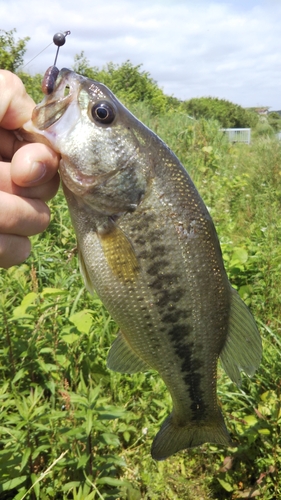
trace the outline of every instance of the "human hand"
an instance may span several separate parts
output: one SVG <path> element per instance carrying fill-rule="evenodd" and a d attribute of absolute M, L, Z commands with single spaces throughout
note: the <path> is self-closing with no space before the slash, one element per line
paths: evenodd
<path fill-rule="evenodd" d="M 45 230 L 50 220 L 50 211 L 45 202 L 52 198 L 56 193 L 59 185 L 58 167 L 59 161 L 58 155 L 50 148 L 43 144 L 22 142 L 17 139 L 13 131 L 19 128 L 30 119 L 32 111 L 35 105 L 30 96 L 26 92 L 22 82 L 16 75 L 4 70 L 0 70 L 0 218 L 0 267 L 5 268 L 18 264 L 23 261 L 30 255 L 31 245 L 28 237 Z"/>

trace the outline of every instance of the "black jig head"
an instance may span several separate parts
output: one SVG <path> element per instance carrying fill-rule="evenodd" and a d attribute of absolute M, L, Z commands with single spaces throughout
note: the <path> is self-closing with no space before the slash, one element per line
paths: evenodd
<path fill-rule="evenodd" d="M 66 40 L 66 36 L 67 36 L 72 32 L 68 31 L 63 32 L 65 33 L 60 32 L 56 33 L 53 37 L 53 41 L 56 46 L 57 46 L 57 50 L 54 62 L 54 65 L 50 66 L 45 73 L 42 83 L 41 87 L 44 94 L 48 95 L 52 93 L 59 71 L 59 70 L 56 66 L 56 64 L 60 47 L 64 45 Z"/>

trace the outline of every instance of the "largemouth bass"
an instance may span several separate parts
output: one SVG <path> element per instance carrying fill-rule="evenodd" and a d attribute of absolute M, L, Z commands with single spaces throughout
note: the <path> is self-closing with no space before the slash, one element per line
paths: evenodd
<path fill-rule="evenodd" d="M 158 370 L 172 397 L 173 410 L 164 422 L 152 445 L 152 458 L 159 460 L 164 459 L 180 450 L 209 442 L 228 446 L 231 442 L 217 399 L 216 391 L 218 358 L 231 379 L 239 385 L 241 369 L 251 377 L 260 363 L 262 350 L 260 337 L 253 317 L 229 282 L 224 268 L 220 246 L 214 225 L 206 207 L 188 174 L 177 158 L 161 139 L 134 117 L 103 84 L 78 75 L 67 69 L 62 69 L 53 83 L 50 92 L 34 110 L 31 122 L 24 127 L 61 154 L 60 172 L 64 191 L 78 242 L 80 266 L 86 285 L 91 293 L 95 290 L 121 329 L 109 352 L 107 364 L 110 369 L 123 373 L 131 373 L 150 369 Z"/>

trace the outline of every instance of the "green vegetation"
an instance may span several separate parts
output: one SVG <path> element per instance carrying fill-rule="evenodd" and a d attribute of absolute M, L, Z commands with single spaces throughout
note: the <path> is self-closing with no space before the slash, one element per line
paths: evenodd
<path fill-rule="evenodd" d="M 17 31 L 15 29 L 7 31 L 0 29 L 0 68 L 15 72 L 17 71 L 19 67 L 23 64 L 23 60 L 26 49 L 26 44 L 30 38 L 26 37 L 22 39 L 16 41 L 14 35 Z"/>
<path fill-rule="evenodd" d="M 133 66 L 131 62 L 127 61 L 119 66 L 112 63 L 107 64 L 103 69 L 93 68 L 89 66 L 89 62 L 82 51 L 81 55 L 75 55 L 75 62 L 73 69 L 78 73 L 89 78 L 96 80 L 105 84 L 127 106 L 136 102 L 143 102 L 156 114 L 164 112 L 167 106 L 168 98 L 158 86 L 156 82 L 150 77 L 149 73 L 141 70 L 141 65 Z"/>
<path fill-rule="evenodd" d="M 85 500 L 97 499 L 152 500 L 181 500 L 208 499 L 219 500 L 260 497 L 264 500 L 278 500 L 281 496 L 281 453 L 280 436 L 281 414 L 280 354 L 281 307 L 280 294 L 281 250 L 281 144 L 267 134 L 256 135 L 251 145 L 230 145 L 219 130 L 220 124 L 217 120 L 191 120 L 179 105 L 176 114 L 169 105 L 161 114 L 155 115 L 154 110 L 145 99 L 130 102 L 130 108 L 139 118 L 156 131 L 181 159 L 195 182 L 210 211 L 218 231 L 229 278 L 254 313 L 263 338 L 264 354 L 260 369 L 251 381 L 244 376 L 242 388 L 235 387 L 219 367 L 218 374 L 218 396 L 236 447 L 227 449 L 207 444 L 198 448 L 184 451 L 163 462 L 156 463 L 149 457 L 152 440 L 171 407 L 170 397 L 156 372 L 126 376 L 106 370 L 106 355 L 118 329 L 97 297 L 91 297 L 85 290 L 78 268 L 76 244 L 65 201 L 61 191 L 51 203 L 52 221 L 46 232 L 33 238 L 33 253 L 23 265 L 0 271 L 0 410 L 0 499 Z M 126 68 L 135 72 L 129 62 Z"/>
<path fill-rule="evenodd" d="M 276 112 L 270 112 L 268 116 L 268 122 L 275 132 L 277 132 L 281 130 L 281 116 Z"/>
<path fill-rule="evenodd" d="M 258 117 L 256 113 L 245 109 L 238 105 L 223 99 L 208 97 L 201 98 L 193 98 L 183 104 L 183 108 L 187 113 L 196 118 L 203 117 L 207 119 L 217 119 L 222 127 L 227 128 L 250 128 L 255 126 L 258 121 Z"/>

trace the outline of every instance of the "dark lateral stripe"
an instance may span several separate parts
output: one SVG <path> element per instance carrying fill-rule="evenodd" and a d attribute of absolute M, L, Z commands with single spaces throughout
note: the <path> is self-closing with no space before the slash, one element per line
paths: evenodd
<path fill-rule="evenodd" d="M 194 343 L 188 340 L 192 331 L 192 325 L 184 324 L 184 325 L 177 323 L 167 330 L 167 333 L 171 341 L 175 353 L 181 362 L 181 370 L 184 382 L 191 401 L 192 402 L 190 408 L 193 414 L 192 419 L 195 420 L 203 420 L 207 414 L 208 408 L 204 400 L 204 394 L 201 385 L 202 379 L 202 375 L 200 371 L 204 368 L 204 360 L 199 357 L 199 353 L 194 353 Z"/>
<path fill-rule="evenodd" d="M 160 260 L 155 260 L 152 264 L 147 270 L 147 272 L 148 274 L 153 276 L 157 275 L 160 271 L 169 266 L 169 261 L 164 259 L 158 259 Z"/>
<path fill-rule="evenodd" d="M 172 350 L 176 355 L 181 370 L 183 383 L 185 384 L 187 396 L 191 400 L 190 408 L 192 415 L 192 420 L 197 421 L 204 420 L 207 416 L 208 406 L 204 399 L 202 384 L 204 360 L 200 358 L 201 349 L 198 345 L 194 354 L 194 345 L 191 339 L 193 328 L 190 319 L 192 312 L 188 306 L 184 307 L 182 302 L 187 291 L 183 288 L 181 269 L 171 270 L 172 247 L 166 244 L 166 232 L 156 227 L 154 215 L 146 213 L 133 224 L 131 238 L 139 248 L 138 257 L 145 265 L 147 276 L 147 284 L 153 296 L 154 304 L 158 309 L 161 320 L 158 331 L 164 336 L 168 336 Z"/>

